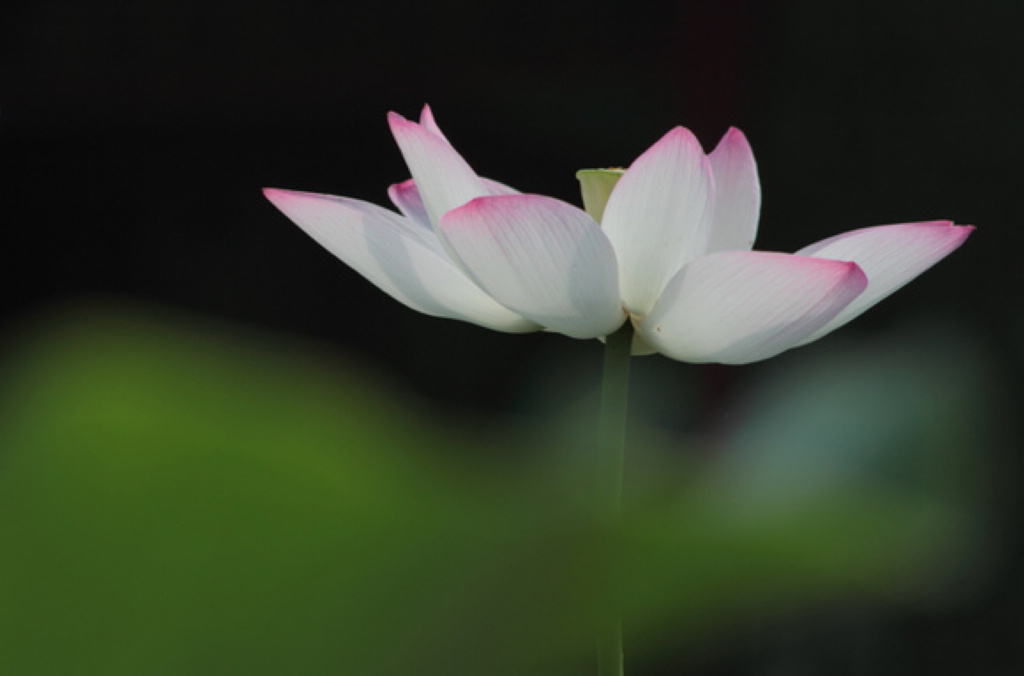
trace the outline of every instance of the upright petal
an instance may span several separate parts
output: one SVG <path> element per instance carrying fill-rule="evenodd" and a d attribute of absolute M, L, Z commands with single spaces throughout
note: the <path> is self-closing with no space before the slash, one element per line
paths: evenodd
<path fill-rule="evenodd" d="M 761 193 L 756 163 L 748 141 L 742 132 L 735 128 L 730 128 L 713 152 L 709 156 L 714 182 L 715 193 L 712 223 L 710 227 L 708 253 L 727 250 L 751 250 L 756 237 L 761 201 Z"/>
<path fill-rule="evenodd" d="M 430 106 L 425 104 L 421 112 L 420 119 L 420 125 L 439 136 L 447 142 L 447 139 L 437 124 L 432 112 Z"/>
<path fill-rule="evenodd" d="M 871 227 L 848 232 L 812 244 L 798 251 L 796 255 L 827 259 L 855 261 L 864 271 L 869 281 L 866 291 L 827 324 L 804 342 L 811 342 L 848 322 L 903 286 L 959 247 L 974 230 L 973 226 L 957 226 L 947 220 Z"/>
<path fill-rule="evenodd" d="M 856 264 L 775 253 L 726 251 L 704 257 L 690 263 L 671 280 L 657 304 L 639 327 L 647 343 L 669 357 L 688 362 L 748 363 L 771 357 L 799 344 L 833 318 L 865 289 L 868 280 Z"/>
<path fill-rule="evenodd" d="M 420 125 L 443 139 L 446 143 L 450 143 L 437 124 L 429 105 L 424 105 L 420 117 Z M 493 195 L 510 194 L 519 194 L 518 190 L 494 180 L 480 177 L 487 191 L 487 194 Z"/>
<path fill-rule="evenodd" d="M 419 124 L 409 121 L 395 113 L 389 113 L 388 118 L 392 132 L 420 192 L 429 220 L 435 227 L 444 213 L 460 206 L 476 197 L 488 194 L 487 188 L 467 163 L 441 135 Z"/>
<path fill-rule="evenodd" d="M 516 332 L 536 330 L 538 326 L 505 308 L 480 289 L 447 257 L 432 231 L 410 223 L 398 215 L 369 203 L 346 198 L 266 188 L 264 194 L 274 205 L 324 247 L 385 292 L 409 307 L 429 315 L 464 320 L 499 331 Z"/>
<path fill-rule="evenodd" d="M 605 207 L 601 226 L 613 245 L 618 259 L 622 298 L 627 310 L 642 315 L 649 311 L 668 282 L 687 262 L 705 254 L 713 197 L 712 177 L 709 162 L 696 138 L 686 129 L 678 127 L 669 132 L 636 160 L 616 184 Z"/>
<path fill-rule="evenodd" d="M 626 319 L 619 300 L 615 254 L 599 226 L 584 212 L 571 205 L 551 198 L 534 195 L 507 195 L 478 198 L 442 217 L 440 229 L 451 249 L 479 285 L 502 304 L 540 325 L 576 338 L 589 338 L 608 335 Z"/>

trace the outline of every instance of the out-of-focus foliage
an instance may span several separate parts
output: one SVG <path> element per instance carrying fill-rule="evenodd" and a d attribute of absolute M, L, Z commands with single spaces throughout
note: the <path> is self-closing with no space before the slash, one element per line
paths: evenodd
<path fill-rule="evenodd" d="M 1000 543 L 989 521 L 996 501 L 992 451 L 997 439 L 997 386 L 983 346 L 951 325 L 924 323 L 857 346 L 837 338 L 834 346 L 779 358 L 728 416 L 722 430 L 696 445 L 702 460 L 694 484 L 665 501 L 669 508 L 646 514 L 633 535 L 645 540 L 639 551 L 660 543 L 639 581 L 648 581 L 650 598 L 663 597 L 664 618 L 643 607 L 651 638 L 670 639 L 652 618 L 675 620 L 664 625 L 705 637 L 740 619 L 764 624 L 766 614 L 835 608 L 841 604 L 893 606 L 910 603 L 938 606 L 960 603 L 984 588 Z M 663 473 L 664 462 L 641 462 L 637 472 Z M 666 564 L 675 555 L 680 576 Z M 640 484 L 637 493 L 651 492 L 651 485 Z M 671 491 L 658 481 L 661 496 Z"/>
<path fill-rule="evenodd" d="M 633 657 L 686 644 L 781 608 L 892 595 L 906 601 L 934 595 L 967 558 L 980 517 L 967 486 L 981 401 L 969 368 L 928 375 L 936 363 L 918 355 L 858 355 L 856 362 L 821 362 L 767 384 L 707 463 L 679 463 L 665 439 L 632 449 L 630 505 L 620 527 L 591 518 L 578 498 L 589 479 L 585 453 L 570 453 L 572 467 L 556 462 L 475 461 L 473 444 L 517 446 L 497 432 L 469 435 L 383 384 L 379 375 L 314 348 L 139 311 L 81 308 L 57 313 L 11 339 L 0 381 L 0 672 L 15 674 L 589 674 L 591 620 L 613 595 L 621 594 Z M 612 558 L 622 576 L 617 584 L 608 578 Z"/>

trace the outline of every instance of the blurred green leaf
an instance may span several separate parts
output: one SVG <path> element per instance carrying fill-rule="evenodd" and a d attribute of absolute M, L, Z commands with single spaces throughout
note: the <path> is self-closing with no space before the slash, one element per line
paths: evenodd
<path fill-rule="evenodd" d="M 780 510 L 742 498 L 766 493 L 743 472 L 659 460 L 630 486 L 634 504 L 620 529 L 601 525 L 578 506 L 590 476 L 586 453 L 566 453 L 564 463 L 484 462 L 474 444 L 514 447 L 516 441 L 460 432 L 369 370 L 315 348 L 146 312 L 89 306 L 57 313 L 25 330 L 6 353 L 0 393 L 0 672 L 16 674 L 461 674 L 590 674 L 590 623 L 613 594 L 621 594 L 629 625 L 631 656 L 689 641 L 779 607 L 889 593 L 955 550 L 970 516 L 940 495 L 891 484 L 869 492 L 859 480 L 826 491 L 783 491 L 801 497 Z M 736 466 L 775 468 L 776 459 L 750 454 Z M 621 565 L 621 586 L 611 582 L 607 565 Z M 779 447 L 767 431 L 758 437 L 768 449 Z"/>
<path fill-rule="evenodd" d="M 777 360 L 731 414 L 727 428 L 713 438 L 696 441 L 706 461 L 680 467 L 691 476 L 685 491 L 665 491 L 665 461 L 653 463 L 660 476 L 636 487 L 637 500 L 646 507 L 625 532 L 633 555 L 628 598 L 633 605 L 636 637 L 652 647 L 684 643 L 762 623 L 765 616 L 834 606 L 845 601 L 881 605 L 955 603 L 984 588 L 997 544 L 990 526 L 993 484 L 992 455 L 996 387 L 984 348 L 954 326 L 913 326 L 875 340 Z M 654 499 L 642 497 L 654 485 L 660 487 Z"/>
<path fill-rule="evenodd" d="M 370 375 L 320 355 L 222 330 L 127 313 L 83 311 L 57 317 L 36 329 L 9 355 L 0 419 L 0 672 L 21 674 L 340 673 L 521 673 L 524 664 L 562 657 L 579 646 L 574 613 L 591 604 L 592 590 L 580 589 L 570 572 L 583 564 L 591 535 L 511 477 L 502 484 L 479 468 L 445 466 L 444 454 L 461 441 L 431 424 Z"/>

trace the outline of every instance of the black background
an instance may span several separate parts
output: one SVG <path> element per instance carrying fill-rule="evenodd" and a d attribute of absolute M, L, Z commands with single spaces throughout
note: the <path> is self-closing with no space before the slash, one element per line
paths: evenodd
<path fill-rule="evenodd" d="M 577 202 L 576 168 L 627 164 L 673 125 L 688 126 L 710 150 L 730 124 L 746 131 L 759 161 L 764 198 L 758 248 L 787 251 L 848 229 L 884 223 L 945 218 L 979 227 L 961 251 L 846 330 L 866 334 L 920 314 L 942 315 L 980 335 L 1009 383 L 1020 382 L 1024 311 L 1019 300 L 1024 92 L 1024 5 L 1017 2 L 756 0 L 709 2 L 440 2 L 182 1 L 85 3 L 39 0 L 0 8 L 0 320 L 13 327 L 58 302 L 97 296 L 160 304 L 263 329 L 308 336 L 350 349 L 441 406 L 496 416 L 525 407 L 517 374 L 538 359 L 582 349 L 598 358 L 600 346 L 548 335 L 510 336 L 417 315 L 389 299 L 314 244 L 263 199 L 259 188 L 271 186 L 341 194 L 386 204 L 386 186 L 408 176 L 384 122 L 389 109 L 413 117 L 429 102 L 447 136 L 478 172 L 522 189 Z M 1002 668 L 1016 657 L 1012 639 L 1024 620 L 1012 601 L 1021 571 L 1010 551 L 1002 585 L 979 607 L 954 615 L 912 620 L 894 629 L 908 652 L 945 651 L 948 674 Z M 655 357 L 654 367 L 721 392 L 759 368 L 692 367 Z M 1018 515 L 1006 513 L 1004 528 L 1014 530 Z M 1017 481 L 1019 467 L 1011 461 L 1004 470 Z M 1015 390 L 1006 408 L 1023 403 Z"/>

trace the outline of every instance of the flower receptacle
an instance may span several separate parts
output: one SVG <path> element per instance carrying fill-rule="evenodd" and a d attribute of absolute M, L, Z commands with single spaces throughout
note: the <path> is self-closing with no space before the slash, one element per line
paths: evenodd
<path fill-rule="evenodd" d="M 614 187 L 623 174 L 625 170 L 616 168 L 608 169 L 583 169 L 576 172 L 576 177 L 580 181 L 583 203 L 586 211 L 596 222 L 601 223 L 606 204 Z"/>

